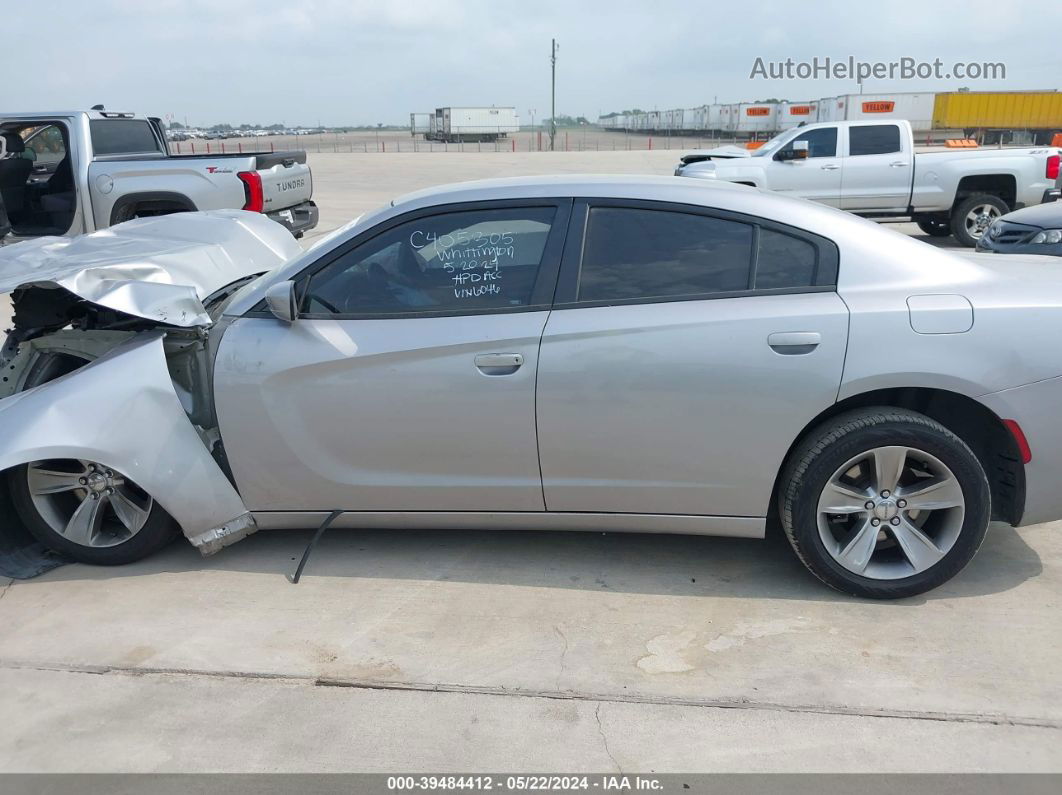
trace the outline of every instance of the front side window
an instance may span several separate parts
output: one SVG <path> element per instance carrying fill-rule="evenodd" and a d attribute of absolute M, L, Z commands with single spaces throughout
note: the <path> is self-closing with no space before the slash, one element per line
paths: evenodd
<path fill-rule="evenodd" d="M 899 126 L 892 124 L 887 125 L 878 125 L 856 126 L 849 128 L 849 156 L 897 153 L 901 151 L 900 135 Z"/>
<path fill-rule="evenodd" d="M 26 141 L 25 147 L 28 158 L 44 166 L 53 166 L 63 160 L 66 155 L 66 148 L 63 131 L 56 123 L 42 127 L 27 128 L 21 132 Z"/>
<path fill-rule="evenodd" d="M 837 128 L 830 127 L 810 130 L 795 137 L 785 148 L 792 149 L 797 142 L 808 142 L 808 158 L 835 157 L 837 152 Z"/>
<path fill-rule="evenodd" d="M 300 308 L 307 313 L 368 315 L 419 312 L 453 312 L 519 308 L 531 304 L 534 287 L 556 211 L 552 206 L 461 211 L 425 217 L 402 223 L 347 252 L 309 277 Z"/>
<path fill-rule="evenodd" d="M 753 227 L 749 224 L 696 214 L 635 208 L 595 207 L 590 210 L 578 286 L 578 301 L 605 301 L 662 298 L 747 290 L 750 272 Z"/>

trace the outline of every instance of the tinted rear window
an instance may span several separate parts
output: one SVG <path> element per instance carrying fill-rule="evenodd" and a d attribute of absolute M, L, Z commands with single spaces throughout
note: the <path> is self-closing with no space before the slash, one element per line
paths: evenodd
<path fill-rule="evenodd" d="M 127 119 L 94 119 L 89 122 L 94 154 L 99 155 L 136 154 L 162 152 L 149 123 L 145 120 Z"/>
<path fill-rule="evenodd" d="M 578 301 L 592 301 L 661 298 L 747 290 L 751 263 L 752 225 L 706 216 L 678 212 L 627 208 L 599 207 L 590 211 L 579 282 Z"/>
<path fill-rule="evenodd" d="M 809 287 L 819 284 L 817 277 L 817 250 L 812 244 L 804 240 L 768 229 L 760 228 L 755 285 L 756 289 L 775 289 Z"/>
<path fill-rule="evenodd" d="M 854 156 L 892 153 L 901 151 L 899 126 L 891 125 L 852 126 L 849 130 L 849 155 Z"/>

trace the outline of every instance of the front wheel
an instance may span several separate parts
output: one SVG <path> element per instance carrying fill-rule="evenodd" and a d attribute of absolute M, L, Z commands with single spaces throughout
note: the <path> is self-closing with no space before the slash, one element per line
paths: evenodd
<path fill-rule="evenodd" d="M 899 598 L 920 594 L 947 582 L 971 560 L 985 537 L 991 513 L 989 483 L 977 458 L 964 442 L 936 421 L 912 411 L 884 407 L 859 410 L 842 415 L 812 431 L 792 456 L 783 475 L 779 498 L 782 523 L 793 549 L 810 571 L 825 583 L 848 594 L 871 598 Z"/>
<path fill-rule="evenodd" d="M 78 561 L 98 565 L 118 565 L 136 561 L 162 548 L 176 537 L 176 525 L 167 513 L 143 490 L 120 472 L 95 462 L 76 460 L 48 460 L 24 465 L 11 471 L 9 483 L 14 504 L 27 529 L 43 544 Z"/>
<path fill-rule="evenodd" d="M 1008 205 L 998 196 L 987 194 L 976 194 L 968 197 L 954 207 L 951 217 L 951 231 L 958 242 L 965 246 L 974 247 L 987 231 L 992 222 L 1010 211 Z"/>

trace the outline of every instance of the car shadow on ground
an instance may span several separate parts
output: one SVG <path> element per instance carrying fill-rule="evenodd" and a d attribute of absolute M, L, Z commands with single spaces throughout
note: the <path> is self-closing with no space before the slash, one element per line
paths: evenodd
<path fill-rule="evenodd" d="M 374 578 L 417 581 L 432 580 L 690 597 L 784 599 L 837 602 L 852 599 L 821 584 L 801 566 L 781 533 L 773 529 L 765 540 L 651 534 L 501 531 L 413 531 L 336 529 L 326 532 L 311 556 L 303 578 Z M 72 564 L 25 583 L 62 580 L 97 580 L 164 573 L 225 571 L 275 575 L 277 588 L 292 588 L 285 577 L 294 571 L 312 531 L 262 531 L 206 559 L 181 540 L 147 560 L 126 566 L 109 568 Z M 950 582 L 923 596 L 887 603 L 910 606 L 936 599 L 984 596 L 1009 590 L 1042 573 L 1040 557 L 1013 527 L 993 523 L 982 549 L 968 567 Z"/>

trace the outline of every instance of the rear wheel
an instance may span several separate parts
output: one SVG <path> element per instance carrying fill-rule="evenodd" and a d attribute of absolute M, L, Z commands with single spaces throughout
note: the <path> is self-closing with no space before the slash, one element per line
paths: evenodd
<path fill-rule="evenodd" d="M 781 522 L 794 549 L 808 569 L 827 584 L 846 593 L 871 598 L 899 598 L 923 593 L 948 581 L 970 561 L 984 539 L 991 512 L 989 486 L 980 462 L 964 442 L 937 422 L 915 412 L 889 408 L 861 410 L 840 416 L 813 431 L 794 453 L 783 476 L 780 498 Z"/>
<path fill-rule="evenodd" d="M 974 247 L 984 234 L 993 221 L 1010 211 L 1007 203 L 997 196 L 986 194 L 976 194 L 968 197 L 954 207 L 951 218 L 951 231 L 958 242 L 965 246 Z"/>
<path fill-rule="evenodd" d="M 43 544 L 81 562 L 102 565 L 125 564 L 147 556 L 168 544 L 176 535 L 176 526 L 166 512 L 142 489 L 121 473 L 96 462 L 77 460 L 49 460 L 30 463 L 14 469 L 9 475 L 12 498 L 18 512 L 29 531 Z"/>

